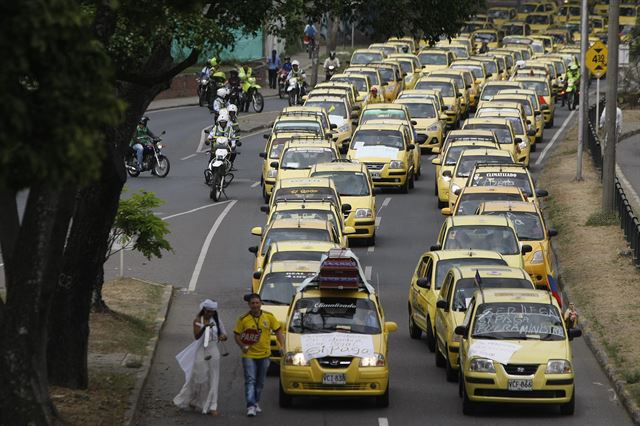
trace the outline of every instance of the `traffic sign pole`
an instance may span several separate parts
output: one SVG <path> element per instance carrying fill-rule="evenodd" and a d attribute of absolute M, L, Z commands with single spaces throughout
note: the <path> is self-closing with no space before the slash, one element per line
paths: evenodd
<path fill-rule="evenodd" d="M 606 119 L 605 128 L 606 132 L 602 174 L 602 213 L 615 212 L 614 197 L 615 163 L 617 135 L 616 127 L 617 113 L 618 58 L 619 24 L 620 0 L 610 0 L 609 4 L 608 53 L 608 57 L 609 71 L 607 75 L 607 84 L 605 114 Z"/>
<path fill-rule="evenodd" d="M 600 97 L 600 78 L 597 78 L 596 87 L 596 131 L 599 129 L 600 125 L 600 107 L 599 103 Z"/>
<path fill-rule="evenodd" d="M 576 174 L 576 180 L 580 181 L 583 179 L 582 172 L 582 165 L 584 142 L 587 132 L 587 127 L 588 119 L 587 115 L 588 103 L 588 92 L 587 83 L 588 79 L 586 61 L 587 63 L 588 35 L 588 7 L 587 0 L 582 0 L 581 13 L 581 54 L 580 73 L 579 112 L 578 145 L 577 151 Z"/>

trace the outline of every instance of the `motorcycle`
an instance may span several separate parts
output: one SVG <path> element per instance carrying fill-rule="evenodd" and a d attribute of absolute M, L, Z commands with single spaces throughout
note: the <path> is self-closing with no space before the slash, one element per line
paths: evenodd
<path fill-rule="evenodd" d="M 302 95 L 301 97 L 302 91 L 302 85 L 296 77 L 292 77 L 289 81 L 289 84 L 287 89 L 288 95 L 288 100 L 289 106 L 301 105 L 303 104 Z"/>
<path fill-rule="evenodd" d="M 315 50 L 315 38 L 311 37 L 307 35 L 304 35 L 303 40 L 304 47 L 308 54 L 310 59 L 312 58 L 314 50 Z"/>
<path fill-rule="evenodd" d="M 242 84 L 242 92 L 240 93 L 241 97 L 238 105 L 240 110 L 248 111 L 248 107 L 250 103 L 255 112 L 258 113 L 262 112 L 264 105 L 264 100 L 263 96 L 258 90 L 262 87 L 256 83 L 255 77 L 251 76 L 246 79 Z"/>
<path fill-rule="evenodd" d="M 203 76 L 195 78 L 198 83 L 197 92 L 199 102 L 199 106 L 209 105 L 218 88 L 224 87 L 226 79 L 225 73 L 221 71 L 217 71 L 209 77 Z"/>
<path fill-rule="evenodd" d="M 337 71 L 336 66 L 334 65 L 329 65 L 327 69 L 326 68 L 325 81 L 329 81 Z"/>
<path fill-rule="evenodd" d="M 286 80 L 288 73 L 286 70 L 280 70 L 278 74 L 278 94 L 280 99 L 283 99 L 286 94 L 287 90 L 286 91 L 287 87 Z"/>
<path fill-rule="evenodd" d="M 579 92 L 578 83 L 578 79 L 573 78 L 569 77 L 564 92 L 562 105 L 563 107 L 566 99 L 569 110 L 574 110 L 578 104 Z"/>
<path fill-rule="evenodd" d="M 231 172 L 232 168 L 231 156 L 236 152 L 236 147 L 243 144 L 239 141 L 236 142 L 235 146 L 231 146 L 227 138 L 218 138 L 215 140 L 211 135 L 207 140 L 207 144 L 212 144 L 212 149 L 206 152 L 212 154 L 207 167 L 204 171 L 205 183 L 211 187 L 209 196 L 214 201 L 219 201 L 223 193 L 226 197 L 225 189 L 235 177 Z M 204 133 L 210 133 L 206 129 Z"/>
<path fill-rule="evenodd" d="M 141 170 L 138 169 L 138 164 L 135 150 L 131 149 L 126 158 L 125 159 L 125 167 L 128 173 L 131 177 L 135 177 L 139 176 L 141 172 L 150 171 L 155 175 L 161 178 L 167 177 L 170 169 L 170 163 L 168 159 L 162 152 L 163 145 L 160 137 L 152 138 L 145 136 L 146 140 L 141 142 L 144 148 L 143 157 L 143 161 L 141 165 Z M 162 131 L 161 135 L 163 135 L 167 132 Z"/>

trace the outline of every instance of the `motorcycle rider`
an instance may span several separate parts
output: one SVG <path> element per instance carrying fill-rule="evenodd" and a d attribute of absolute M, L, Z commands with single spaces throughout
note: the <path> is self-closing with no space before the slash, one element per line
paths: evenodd
<path fill-rule="evenodd" d="M 297 79 L 300 86 L 300 97 L 304 96 L 306 92 L 305 90 L 306 86 L 306 80 L 305 82 L 306 75 L 304 71 L 300 69 L 299 65 L 299 61 L 293 59 L 292 63 L 292 68 L 288 75 L 286 81 L 289 86 L 289 81 L 293 78 Z"/>
<path fill-rule="evenodd" d="M 242 90 L 245 94 L 247 92 L 250 85 L 249 78 L 252 77 L 252 68 L 245 64 L 238 68 L 238 73 L 241 83 Z M 248 112 L 249 108 L 250 100 L 245 98 L 245 102 L 238 105 L 240 111 Z"/>
<path fill-rule="evenodd" d="M 230 118 L 227 109 L 222 109 L 217 119 L 217 124 L 210 132 L 205 144 L 208 145 L 213 142 L 215 144 L 218 137 L 224 137 L 228 139 L 229 143 L 229 147 L 231 151 L 230 160 L 232 167 L 236 156 L 235 148 L 236 149 L 237 136 L 231 124 L 229 125 Z M 215 156 L 214 148 L 212 148 L 209 161 L 211 161 Z"/>
<path fill-rule="evenodd" d="M 329 81 L 331 77 L 329 70 L 329 66 L 334 66 L 336 71 L 340 66 L 340 62 L 336 55 L 335 51 L 331 51 L 328 58 L 326 58 L 323 67 L 325 71 L 325 81 Z"/>
<path fill-rule="evenodd" d="M 365 100 L 367 104 L 383 103 L 384 102 L 384 98 L 379 94 L 378 87 L 374 85 L 374 86 L 371 87 L 370 91 Z"/>
<path fill-rule="evenodd" d="M 239 133 L 240 132 L 238 120 L 237 113 L 238 110 L 236 105 L 231 103 L 227 106 L 227 110 L 229 114 L 230 122 L 231 120 L 233 130 L 237 133 Z"/>
<path fill-rule="evenodd" d="M 567 90 L 569 81 L 572 80 L 574 81 L 574 89 L 578 95 L 578 90 L 580 83 L 580 79 L 581 77 L 579 67 L 574 61 L 569 67 L 566 73 L 565 90 L 565 96 L 562 100 L 562 104 L 564 107 L 565 99 L 569 99 L 568 98 L 566 90 Z"/>
<path fill-rule="evenodd" d="M 148 121 L 150 120 L 147 116 L 143 116 L 139 121 L 129 145 L 131 149 L 135 150 L 137 162 L 136 166 L 138 171 L 142 171 L 144 148 L 152 143 L 152 142 L 156 137 L 147 126 Z"/>
<path fill-rule="evenodd" d="M 284 62 L 282 65 L 282 69 L 287 72 L 287 75 L 291 70 L 292 68 L 291 59 L 289 56 L 285 56 L 284 61 Z"/>
<path fill-rule="evenodd" d="M 487 53 L 489 52 L 489 48 L 488 43 L 486 40 L 483 40 L 480 47 L 479 52 L 481 54 Z"/>
<path fill-rule="evenodd" d="M 227 102 L 228 90 L 223 87 L 217 90 L 215 98 L 212 101 L 209 108 L 210 109 L 210 113 L 215 114 L 216 120 L 219 115 L 222 109 L 226 108 Z"/>

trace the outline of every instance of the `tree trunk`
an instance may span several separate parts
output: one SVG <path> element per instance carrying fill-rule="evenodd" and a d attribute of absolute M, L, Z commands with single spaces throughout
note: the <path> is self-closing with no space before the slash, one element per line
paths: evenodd
<path fill-rule="evenodd" d="M 0 305 L 2 321 L 0 325 L 0 418 L 0 424 L 50 425 L 57 414 L 49 396 L 46 363 L 46 345 L 48 312 L 60 269 L 64 244 L 73 207 L 73 189 L 57 189 L 44 185 L 31 187 L 18 236 L 10 253 L 11 264 L 6 265 L 7 288 L 6 303 Z"/>
<path fill-rule="evenodd" d="M 102 268 L 98 272 L 98 276 L 96 277 L 96 281 L 94 285 L 92 295 L 91 308 L 92 312 L 99 313 L 106 313 L 111 311 L 107 304 L 103 299 L 102 293 L 102 289 L 104 284 L 104 269 Z"/>

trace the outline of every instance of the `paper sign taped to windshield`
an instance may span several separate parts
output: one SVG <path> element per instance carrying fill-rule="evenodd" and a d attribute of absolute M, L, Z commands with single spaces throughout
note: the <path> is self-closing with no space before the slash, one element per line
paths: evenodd
<path fill-rule="evenodd" d="M 318 334 L 305 334 L 301 336 L 301 344 L 305 359 L 322 358 L 328 356 L 345 356 L 368 357 L 374 356 L 373 340 L 371 335 L 336 333 L 320 333 Z"/>
<path fill-rule="evenodd" d="M 491 172 L 483 174 L 486 177 L 497 177 L 510 178 L 514 178 L 518 177 L 518 174 L 514 173 L 502 172 Z"/>
<path fill-rule="evenodd" d="M 508 364 L 513 354 L 523 346 L 513 343 L 482 340 L 475 341 L 470 347 L 468 354 L 469 360 L 475 357 L 486 358 L 493 360 L 502 364 Z"/>

